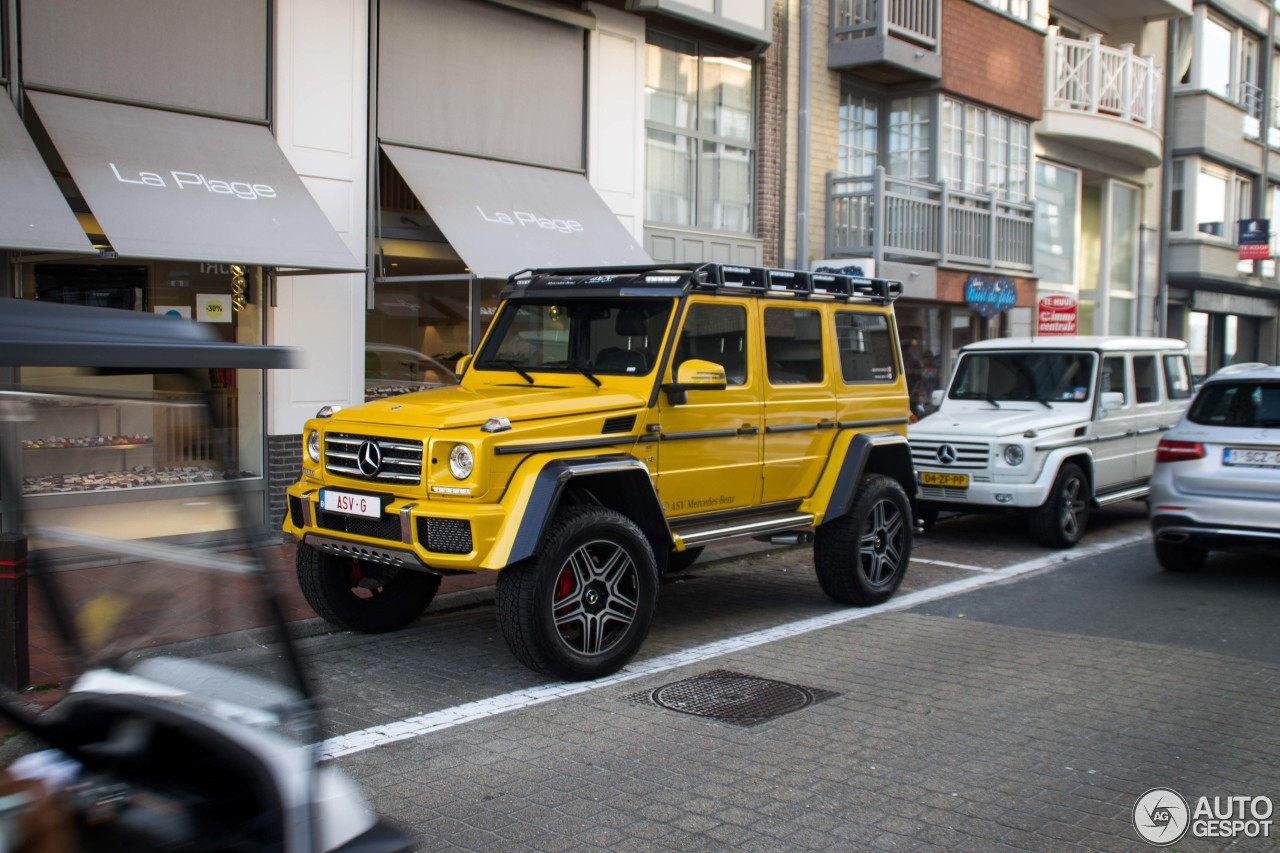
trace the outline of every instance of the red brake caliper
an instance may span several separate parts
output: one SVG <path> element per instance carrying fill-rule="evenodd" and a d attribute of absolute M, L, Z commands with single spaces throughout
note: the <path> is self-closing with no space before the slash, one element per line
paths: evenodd
<path fill-rule="evenodd" d="M 562 566 L 561 572 L 557 580 L 554 595 L 554 603 L 557 605 L 571 594 L 575 585 L 573 573 L 569 565 Z"/>
<path fill-rule="evenodd" d="M 358 587 L 362 578 L 362 573 L 359 560 L 350 557 L 348 566 L 350 586 L 354 588 Z"/>

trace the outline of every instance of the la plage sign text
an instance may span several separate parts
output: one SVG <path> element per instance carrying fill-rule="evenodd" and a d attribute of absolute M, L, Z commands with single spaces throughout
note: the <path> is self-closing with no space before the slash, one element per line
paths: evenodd
<path fill-rule="evenodd" d="M 148 171 L 138 171 L 135 177 L 123 175 L 115 163 L 109 163 L 110 168 L 118 182 L 161 188 L 173 188 L 180 190 L 200 188 L 210 193 L 224 195 L 232 195 L 245 200 L 255 200 L 261 198 L 276 198 L 277 191 L 269 185 L 238 181 L 232 181 L 210 178 L 202 173 L 186 171 L 172 170 L 168 172 L 169 180 L 159 173 Z"/>

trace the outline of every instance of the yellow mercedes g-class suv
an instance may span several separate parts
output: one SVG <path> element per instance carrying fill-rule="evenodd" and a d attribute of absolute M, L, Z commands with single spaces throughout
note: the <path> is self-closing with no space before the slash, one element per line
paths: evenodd
<path fill-rule="evenodd" d="M 844 604 L 871 605 L 888 599 L 901 583 L 911 553 L 915 485 L 907 437 L 908 399 L 892 308 L 901 282 L 798 271 L 705 264 L 688 266 L 529 270 L 512 276 L 478 353 L 459 362 L 460 384 L 399 395 L 340 410 L 324 410 L 304 426 L 302 476 L 289 490 L 285 531 L 297 539 L 297 575 L 314 610 L 335 625 L 363 632 L 396 630 L 417 618 L 429 604 L 444 574 L 497 570 L 496 611 L 503 635 L 515 657 L 535 670 L 567 679 L 590 679 L 615 672 L 634 656 L 650 628 L 661 573 L 688 566 L 707 543 L 744 536 L 813 544 L 817 578 L 825 593 Z"/>

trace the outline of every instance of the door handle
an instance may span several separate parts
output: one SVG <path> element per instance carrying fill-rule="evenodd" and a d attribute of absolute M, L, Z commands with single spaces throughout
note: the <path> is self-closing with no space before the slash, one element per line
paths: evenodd
<path fill-rule="evenodd" d="M 755 435 L 759 433 L 759 427 L 748 425 L 744 425 L 737 430 L 738 435 Z"/>

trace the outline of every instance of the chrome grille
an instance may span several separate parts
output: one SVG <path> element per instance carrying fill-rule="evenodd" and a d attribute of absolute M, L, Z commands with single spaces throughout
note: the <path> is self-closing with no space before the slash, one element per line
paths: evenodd
<path fill-rule="evenodd" d="M 423 442 L 419 441 L 383 438 L 343 433 L 327 433 L 325 437 L 325 470 L 329 473 L 351 478 L 375 482 L 420 483 L 422 475 Z M 375 475 L 369 476 L 362 472 L 359 463 L 359 451 L 366 441 L 376 445 L 381 455 L 381 467 Z"/>
<path fill-rule="evenodd" d="M 949 471 L 954 470 L 981 470 L 989 467 L 989 445 L 985 443 L 960 441 L 922 440 L 917 439 L 910 442 L 913 463 L 918 468 L 924 467 L 933 470 Z M 955 459 L 947 465 L 941 461 L 937 451 L 945 445 L 949 446 L 954 451 Z"/>
<path fill-rule="evenodd" d="M 922 498 L 934 498 L 961 501 L 968 501 L 968 490 L 960 488 L 937 486 L 920 486 L 919 493 Z"/>

